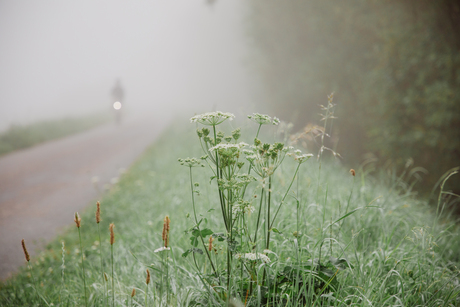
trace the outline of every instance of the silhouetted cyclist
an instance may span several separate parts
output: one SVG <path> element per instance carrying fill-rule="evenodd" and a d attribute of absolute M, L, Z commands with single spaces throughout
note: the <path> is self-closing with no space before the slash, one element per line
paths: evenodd
<path fill-rule="evenodd" d="M 123 89 L 121 85 L 120 79 L 117 79 L 114 87 L 111 92 L 112 102 L 112 106 L 115 113 L 115 121 L 117 125 L 121 124 L 122 118 L 121 120 L 122 111 L 122 107 L 124 103 L 124 93 Z"/>

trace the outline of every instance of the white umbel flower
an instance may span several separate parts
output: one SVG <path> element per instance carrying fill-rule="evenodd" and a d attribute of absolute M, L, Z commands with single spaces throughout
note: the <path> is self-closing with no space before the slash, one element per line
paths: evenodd
<path fill-rule="evenodd" d="M 214 126 L 218 125 L 228 119 L 231 120 L 235 117 L 234 114 L 225 112 L 215 111 L 217 112 L 210 112 L 198 115 L 195 116 L 190 119 L 191 123 L 196 122 L 200 123 L 204 125 Z"/>
<path fill-rule="evenodd" d="M 246 146 L 250 146 L 249 145 L 243 142 L 241 142 L 237 144 L 229 144 L 231 143 L 225 144 L 219 144 L 210 148 L 209 151 L 212 152 L 216 150 L 224 149 L 225 150 L 232 149 L 232 148 L 236 149 L 240 149 Z"/>

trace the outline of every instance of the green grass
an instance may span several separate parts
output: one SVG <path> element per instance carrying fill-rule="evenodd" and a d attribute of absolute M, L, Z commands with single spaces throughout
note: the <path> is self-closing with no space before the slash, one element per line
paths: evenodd
<path fill-rule="evenodd" d="M 48 141 L 66 136 L 90 129 L 99 125 L 105 123 L 109 120 L 108 116 L 100 114 L 94 114 L 92 115 L 77 117 L 69 117 L 61 119 L 42 121 L 28 125 L 13 125 L 6 131 L 0 134 L 0 156 L 16 150 L 26 148 Z"/>
<path fill-rule="evenodd" d="M 356 178 L 336 160 L 323 161 L 320 176 L 317 162 L 311 159 L 303 165 L 274 227 L 277 231 L 272 233 L 271 262 L 265 266 L 269 276 L 278 276 L 278 282 L 289 279 L 278 287 L 281 295 L 264 298 L 264 288 L 255 289 L 254 294 L 248 298 L 248 305 L 258 306 L 260 301 L 269 306 L 453 306 L 459 306 L 460 281 L 458 268 L 460 260 L 459 228 L 452 218 L 444 215 L 437 220 L 430 204 L 416 198 L 393 181 L 388 184 L 383 183 L 387 178 L 371 178 L 365 169 L 356 168 Z M 170 298 L 169 305 L 176 306 L 202 305 L 206 306 L 225 305 L 225 299 L 216 294 L 219 290 L 201 281 L 212 271 L 204 255 L 196 255 L 200 269 L 197 273 L 191 256 L 184 258 L 180 255 L 190 248 L 190 234 L 184 232 L 194 226 L 188 169 L 178 163 L 176 158 L 191 156 L 199 157 L 203 155 L 195 134 L 190 123 L 187 127 L 180 125 L 167 131 L 121 179 L 117 185 L 101 200 L 101 242 L 98 237 L 98 226 L 95 219 L 96 204 L 82 212 L 81 236 L 84 253 L 88 306 L 104 306 L 107 301 L 111 307 L 113 294 L 116 306 L 143 306 L 145 301 L 147 267 L 152 275 L 147 294 L 150 306 L 166 306 L 166 267 L 168 272 Z M 52 304 L 56 306 L 81 306 L 85 304 L 78 231 L 70 216 L 65 217 L 72 225 L 44 251 L 31 259 L 32 273 L 25 267 L 13 278 L 0 285 L 0 306 L 28 306 Z M 195 196 L 198 215 L 206 218 L 202 226 L 217 232 L 224 232 L 214 181 L 210 184 L 210 170 L 195 168 L 193 182 L 200 182 L 199 191 Z M 317 258 L 325 266 L 330 256 L 346 260 L 337 265 L 342 267 L 333 280 L 320 282 L 306 269 L 310 260 Z M 274 178 L 273 203 L 282 199 L 296 164 L 288 160 Z M 171 218 L 169 259 L 164 259 L 165 253 L 153 251 L 163 245 L 161 233 L 165 214 Z M 109 231 L 109 223 L 115 223 L 115 242 L 113 246 L 114 277 L 112 281 Z M 215 240 L 218 252 L 217 261 L 223 271 L 226 245 Z M 101 244 L 103 264 L 108 279 L 107 286 L 101 274 L 99 248 Z M 243 130 L 255 135 L 255 129 L 248 124 Z M 244 302 L 245 295 L 235 291 L 236 298 Z M 261 185 L 256 183 L 253 189 L 247 191 L 251 196 Z M 274 137 L 268 132 L 263 139 L 273 141 Z M 252 228 L 256 217 L 254 212 L 249 219 Z M 61 241 L 65 241 L 65 254 L 61 252 Z M 132 288 L 136 289 L 136 295 L 131 299 Z M 239 281 L 238 273 L 235 277 L 236 289 Z M 225 123 L 227 131 L 233 130 Z M 298 207 L 294 196 L 299 200 Z"/>

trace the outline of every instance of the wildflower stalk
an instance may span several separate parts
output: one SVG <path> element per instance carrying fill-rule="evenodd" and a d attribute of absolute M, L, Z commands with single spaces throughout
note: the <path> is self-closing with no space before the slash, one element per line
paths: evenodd
<path fill-rule="evenodd" d="M 77 212 L 76 211 L 74 221 L 76 222 L 77 230 L 78 228 L 79 237 L 80 249 L 81 253 L 82 269 L 84 286 L 85 300 L 85 306 L 87 306 L 87 298 L 86 283 L 85 274 L 84 261 L 82 244 L 81 237 L 81 233 L 80 229 L 81 225 L 81 219 Z"/>
<path fill-rule="evenodd" d="M 206 247 L 200 228 L 198 224 L 198 220 L 196 214 L 195 202 L 194 197 L 193 179 L 192 172 L 192 168 L 190 165 L 189 170 L 190 179 L 191 187 L 192 203 L 195 221 L 196 224 L 198 229 L 200 238 L 205 251 L 208 258 L 210 262 L 215 275 L 218 277 L 218 274 L 210 255 L 208 250 Z"/>
<path fill-rule="evenodd" d="M 40 296 L 38 292 L 38 290 L 36 286 L 35 280 L 33 276 L 32 271 L 30 264 L 30 256 L 28 252 L 25 244 L 25 240 L 23 238 L 21 242 L 22 244 L 22 246 L 26 261 L 27 261 L 28 268 L 30 272 L 30 276 L 31 276 L 34 287 L 38 298 L 40 298 Z"/>
<path fill-rule="evenodd" d="M 256 248 L 257 238 L 258 231 L 260 220 L 261 213 L 263 204 L 263 200 L 265 193 L 265 189 L 263 186 L 260 195 L 261 195 L 260 199 L 259 210 L 256 225 L 255 233 L 253 242 L 254 244 L 254 249 Z"/>
<path fill-rule="evenodd" d="M 131 306 L 133 306 L 133 297 L 134 297 L 136 292 L 134 287 L 131 294 Z"/>
<path fill-rule="evenodd" d="M 293 176 L 289 186 L 282 199 L 278 208 L 270 225 L 270 229 L 272 227 L 277 216 L 281 208 L 284 203 L 284 201 L 288 194 L 296 177 L 301 164 L 302 163 L 298 163 L 298 165 Z M 270 224 L 270 221 L 269 222 Z"/>
<path fill-rule="evenodd" d="M 270 232 L 271 227 L 270 222 L 270 210 L 271 200 L 271 196 L 272 190 L 271 192 L 272 184 L 272 176 L 269 176 L 269 181 L 268 198 L 267 215 L 267 219 L 268 223 L 267 224 L 267 234 L 266 249 L 269 249 L 270 247 Z"/>
<path fill-rule="evenodd" d="M 148 305 L 148 290 L 149 286 L 148 286 L 150 282 L 150 273 L 148 269 L 146 270 L 147 274 L 146 279 L 146 283 L 145 300 L 145 306 L 147 307 Z"/>
<path fill-rule="evenodd" d="M 109 226 L 110 234 L 111 256 L 111 260 L 112 278 L 112 306 L 114 306 L 114 269 L 113 250 L 113 245 L 115 241 L 114 230 L 115 225 L 112 222 Z"/>
<path fill-rule="evenodd" d="M 106 300 L 106 305 L 108 305 L 107 285 L 105 281 L 104 274 L 103 261 L 102 257 L 103 253 L 102 248 L 102 242 L 100 232 L 100 220 L 101 222 L 100 213 L 101 213 L 100 208 L 100 202 L 98 201 L 96 205 L 97 205 L 96 216 L 96 221 L 98 229 L 99 245 L 100 258 L 101 272 L 102 283 L 104 287 L 105 293 L 103 299 L 104 300 Z"/>
<path fill-rule="evenodd" d="M 218 187 L 219 198 L 221 206 L 224 222 L 227 232 L 229 231 L 229 222 L 231 223 L 231 219 L 230 222 L 226 213 L 226 209 L 224 197 L 222 192 Z M 217 183 L 222 177 L 222 171 L 219 166 L 219 161 L 218 152 L 216 149 L 215 156 L 215 163 L 216 167 Z M 217 136 L 216 129 L 215 125 L 213 125 L 214 145 L 217 145 Z"/>

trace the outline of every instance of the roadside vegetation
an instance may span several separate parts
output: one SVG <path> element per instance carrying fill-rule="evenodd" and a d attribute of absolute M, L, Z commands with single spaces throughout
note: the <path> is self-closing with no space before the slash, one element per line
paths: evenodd
<path fill-rule="evenodd" d="M 69 117 L 61 119 L 43 121 L 27 125 L 13 125 L 7 130 L 0 134 L 0 155 L 3 155 L 13 151 L 30 147 L 44 142 L 63 137 L 90 129 L 109 121 L 110 117 L 100 114 L 95 114 L 79 117 Z"/>
<path fill-rule="evenodd" d="M 379 168 L 390 165 L 402 172 L 408 159 L 413 159 L 414 166 L 423 167 L 428 174 L 420 177 L 421 181 L 416 187 L 420 193 L 429 192 L 442 175 L 459 166 L 460 154 L 460 32 L 460 2 L 452 0 L 344 1 L 305 1 L 301 0 L 283 1 L 250 0 L 245 2 L 249 6 L 248 29 L 254 53 L 252 62 L 261 79 L 264 90 L 260 91 L 263 105 L 283 119 L 293 121 L 298 129 L 316 121 L 317 107 L 327 91 L 334 91 L 339 96 L 334 138 L 338 150 L 347 162 L 361 163 L 365 154 L 371 153 Z M 460 195 L 460 180 L 451 180 L 445 185 Z"/>
<path fill-rule="evenodd" d="M 66 217 L 72 225 L 40 254 L 30 258 L 18 274 L 0 285 L 0 304 L 7 306 L 335 306 L 458 306 L 460 302 L 459 240 L 460 230 L 454 218 L 444 209 L 457 198 L 441 189 L 435 210 L 427 202 L 414 198 L 409 186 L 398 176 L 370 177 L 366 164 L 351 170 L 343 168 L 334 150 L 324 146 L 335 113 L 331 95 L 327 104 L 322 107 L 322 127 L 315 130 L 307 147 L 290 148 L 301 144 L 299 135 L 291 136 L 289 125 L 267 115 L 251 114 L 247 120 L 235 121 L 230 113 L 215 112 L 194 116 L 188 126 L 179 123 L 166 132 L 120 180 L 101 201 L 80 214 Z"/>

